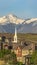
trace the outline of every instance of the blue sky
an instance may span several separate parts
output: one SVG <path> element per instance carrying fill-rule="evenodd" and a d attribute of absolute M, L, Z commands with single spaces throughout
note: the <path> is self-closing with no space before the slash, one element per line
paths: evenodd
<path fill-rule="evenodd" d="M 37 17 L 37 0 L 0 0 L 0 16 L 11 14 L 15 14 L 17 16 L 21 18 L 25 18 L 23 19 L 28 18 L 32 18 Z"/>

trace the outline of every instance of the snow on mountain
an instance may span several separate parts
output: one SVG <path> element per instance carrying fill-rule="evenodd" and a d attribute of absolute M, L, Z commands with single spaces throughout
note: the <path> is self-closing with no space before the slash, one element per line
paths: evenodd
<path fill-rule="evenodd" d="M 26 23 L 21 25 L 21 26 L 18 30 L 18 32 L 23 33 L 37 33 L 37 21 L 33 21 L 35 22 L 32 22 L 28 24 Z"/>
<path fill-rule="evenodd" d="M 5 16 L 4 16 L 0 18 L 0 24 L 2 24 L 6 22 L 7 20 Z"/>
<path fill-rule="evenodd" d="M 36 26 L 37 25 L 37 21 L 35 22 L 34 22 L 32 26 Z"/>
<path fill-rule="evenodd" d="M 32 22 L 37 21 L 37 18 L 33 18 L 31 19 L 26 21 L 27 25 L 28 24 Z"/>
<path fill-rule="evenodd" d="M 21 23 L 25 20 L 15 17 L 17 16 L 13 15 L 9 14 L 11 15 L 1 17 L 0 20 L 0 24 L 3 25 L 9 23 L 21 24 L 23 24 Z"/>
<path fill-rule="evenodd" d="M 24 23 L 23 24 L 27 23 L 28 24 L 32 22 L 36 21 L 37 24 L 37 18 L 33 18 L 28 20 L 21 19 L 14 15 L 10 14 L 9 15 L 1 17 L 0 18 L 0 24 L 2 24 L 2 25 L 10 23 L 20 24 Z"/>
<path fill-rule="evenodd" d="M 7 33 L 5 32 L 10 33 L 14 33 L 15 29 L 15 25 L 17 27 L 17 31 L 20 33 L 37 33 L 37 18 L 33 18 L 25 20 L 23 19 L 21 19 L 14 15 L 10 14 L 9 15 L 1 17 L 0 18 L 0 33 L 4 33 L 2 32 Z"/>

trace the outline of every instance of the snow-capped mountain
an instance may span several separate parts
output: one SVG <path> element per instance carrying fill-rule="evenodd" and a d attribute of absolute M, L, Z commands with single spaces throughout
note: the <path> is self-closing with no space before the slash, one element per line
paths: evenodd
<path fill-rule="evenodd" d="M 15 29 L 15 25 L 17 27 L 17 31 L 20 33 L 37 33 L 37 18 L 27 19 L 26 20 L 18 18 L 17 16 L 11 14 L 6 16 L 0 17 L 0 33 L 4 32 L 5 33 L 14 33 Z"/>
<path fill-rule="evenodd" d="M 19 30 L 18 31 L 18 32 L 23 33 L 37 33 L 37 18 L 35 18 L 27 20 L 24 22 L 23 23 Z"/>
<path fill-rule="evenodd" d="M 2 25 L 10 23 L 21 24 L 24 20 L 25 19 L 21 19 L 14 15 L 13 15 L 9 14 L 11 15 L 1 17 L 0 20 L 0 24 Z"/>

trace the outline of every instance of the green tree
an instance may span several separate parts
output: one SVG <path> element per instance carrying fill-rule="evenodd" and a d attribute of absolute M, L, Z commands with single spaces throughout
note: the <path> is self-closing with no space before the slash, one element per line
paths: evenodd
<path fill-rule="evenodd" d="M 2 49 L 4 50 L 0 50 L 0 60 L 1 58 L 4 59 L 7 57 L 5 56 L 10 54 L 10 50 L 8 50 Z"/>
<path fill-rule="evenodd" d="M 32 64 L 37 65 L 37 51 L 36 51 L 35 52 L 34 51 L 32 55 L 31 62 Z"/>
<path fill-rule="evenodd" d="M 6 37 L 4 36 L 2 36 L 1 45 L 1 51 L 3 48 L 3 44 L 5 41 Z"/>
<path fill-rule="evenodd" d="M 1 59 L 5 61 L 6 65 L 8 63 L 10 65 L 16 65 L 17 63 L 17 58 L 15 53 L 14 52 L 10 52 L 10 50 L 8 50 L 2 49 L 4 50 L 0 50 L 0 61 Z"/>
<path fill-rule="evenodd" d="M 17 65 L 23 65 L 22 62 L 17 62 Z"/>
<path fill-rule="evenodd" d="M 17 63 L 17 58 L 15 53 L 13 52 L 12 51 L 10 58 L 11 58 L 9 63 L 11 64 L 9 65 L 13 64 L 11 65 L 16 65 Z"/>

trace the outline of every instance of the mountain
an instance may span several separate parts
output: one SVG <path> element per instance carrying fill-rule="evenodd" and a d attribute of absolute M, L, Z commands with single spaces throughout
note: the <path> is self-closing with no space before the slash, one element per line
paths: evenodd
<path fill-rule="evenodd" d="M 33 18 L 28 20 L 27 20 L 24 22 L 23 23 L 21 26 L 21 28 L 19 28 L 18 32 L 23 33 L 37 33 L 37 18 Z"/>
<path fill-rule="evenodd" d="M 21 24 L 24 20 L 25 19 L 21 19 L 14 15 L 10 14 L 11 15 L 4 16 L 0 18 L 0 24 L 3 25 L 10 23 L 19 24 Z"/>
<path fill-rule="evenodd" d="M 1 17 L 0 18 L 0 33 L 14 33 L 15 29 L 16 26 L 18 33 L 37 33 L 37 18 L 26 19 L 24 20 L 25 19 L 20 19 L 20 18 L 14 15 L 10 14 L 9 15 Z"/>

